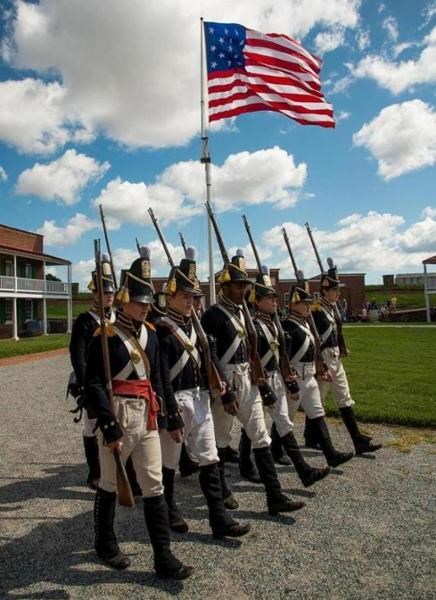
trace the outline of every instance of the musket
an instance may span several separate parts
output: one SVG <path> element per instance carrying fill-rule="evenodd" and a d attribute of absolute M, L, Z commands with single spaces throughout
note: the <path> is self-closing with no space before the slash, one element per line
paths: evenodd
<path fill-rule="evenodd" d="M 180 231 L 179 234 L 179 235 L 182 246 L 184 251 L 185 257 L 186 257 L 187 252 L 187 248 L 185 240 L 183 235 Z"/>
<path fill-rule="evenodd" d="M 139 255 L 141 256 L 141 248 L 139 243 L 138 238 L 135 238 L 137 250 Z"/>
<path fill-rule="evenodd" d="M 336 303 L 334 303 L 333 306 L 337 328 L 339 350 L 342 357 L 345 357 L 349 354 L 343 334 L 342 325 L 342 319 L 338 308 Z M 312 231 L 308 222 L 306 222 L 305 225 L 307 231 L 320 269 L 321 278 L 325 275 L 325 271 L 319 254 L 317 248 L 315 241 L 313 237 Z"/>
<path fill-rule="evenodd" d="M 315 359 L 316 377 L 322 377 L 326 374 L 328 370 L 326 365 L 322 358 L 320 337 L 311 311 L 309 311 L 308 320 L 309 325 L 315 339 Z M 293 268 L 296 280 L 299 281 L 299 272 L 295 258 L 292 250 L 287 232 L 284 226 L 282 229 L 283 236 Z"/>
<path fill-rule="evenodd" d="M 274 311 L 273 320 L 278 332 L 279 344 L 279 367 L 285 382 L 287 385 L 291 378 L 295 378 L 295 371 L 291 365 L 287 351 L 286 344 L 286 336 L 279 317 L 277 311 Z M 244 214 L 242 217 L 245 227 L 255 258 L 259 273 L 262 274 L 262 266 L 255 242 L 252 236 L 250 227 L 247 219 Z M 295 390 L 295 385 L 293 389 Z"/>
<path fill-rule="evenodd" d="M 114 398 L 113 393 L 109 351 L 108 342 L 108 321 L 105 317 L 102 272 L 102 267 L 100 249 L 100 240 L 94 240 L 94 247 L 96 268 L 97 288 L 99 302 L 100 331 L 104 372 L 105 382 L 105 390 L 113 412 L 115 414 Z M 120 505 L 129 507 L 133 507 L 135 503 L 125 467 L 121 457 L 121 448 L 115 447 L 112 451 L 116 465 L 117 475 L 118 500 Z"/>
<path fill-rule="evenodd" d="M 242 302 L 243 313 L 247 332 L 250 364 L 250 370 L 251 380 L 253 384 L 258 386 L 264 406 L 273 404 L 276 400 L 275 395 L 271 388 L 266 381 L 267 376 L 263 367 L 261 361 L 258 351 L 258 338 L 257 333 L 252 316 L 244 299 Z M 229 257 L 218 225 L 210 204 L 206 201 L 206 208 L 213 227 L 220 251 L 224 264 L 230 264 Z"/>
<path fill-rule="evenodd" d="M 100 215 L 104 234 L 106 245 L 110 260 L 110 266 L 115 289 L 118 289 L 117 281 L 116 276 L 112 255 L 111 249 L 104 216 L 102 204 L 99 204 Z"/>
<path fill-rule="evenodd" d="M 207 375 L 209 388 L 211 397 L 215 397 L 220 394 L 223 387 L 223 383 L 216 366 L 212 359 L 209 342 L 206 333 L 205 333 L 193 306 L 191 310 L 191 315 L 193 326 L 197 334 L 203 353 Z M 175 265 L 165 239 L 160 227 L 151 207 L 148 210 L 154 226 L 166 255 L 169 264 L 173 269 Z M 186 257 L 187 248 L 184 253 Z"/>

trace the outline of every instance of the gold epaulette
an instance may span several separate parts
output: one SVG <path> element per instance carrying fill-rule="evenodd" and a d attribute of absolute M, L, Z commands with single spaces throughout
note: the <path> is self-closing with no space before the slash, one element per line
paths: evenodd
<path fill-rule="evenodd" d="M 109 323 L 107 326 L 106 331 L 108 337 L 112 337 L 116 335 L 116 333 L 112 324 L 113 323 Z M 101 326 L 99 326 L 95 331 L 93 335 L 94 337 L 102 335 L 101 334 Z"/>
<path fill-rule="evenodd" d="M 310 307 L 312 312 L 317 312 L 321 310 L 321 305 L 319 301 L 316 301 L 312 303 Z"/>
<path fill-rule="evenodd" d="M 154 324 L 148 321 L 144 321 L 144 324 L 152 331 L 156 332 L 156 328 Z"/>

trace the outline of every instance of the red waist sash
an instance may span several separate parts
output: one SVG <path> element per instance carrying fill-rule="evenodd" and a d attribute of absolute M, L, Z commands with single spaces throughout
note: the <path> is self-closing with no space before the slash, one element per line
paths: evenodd
<path fill-rule="evenodd" d="M 149 410 L 147 422 L 147 429 L 152 430 L 157 430 L 157 418 L 160 408 L 156 395 L 149 380 L 120 380 L 114 379 L 112 381 L 113 393 L 116 395 L 131 397 L 140 397 L 149 402 Z"/>

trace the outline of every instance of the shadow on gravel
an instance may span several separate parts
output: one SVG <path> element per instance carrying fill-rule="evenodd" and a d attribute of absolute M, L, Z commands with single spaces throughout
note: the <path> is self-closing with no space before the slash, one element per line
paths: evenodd
<path fill-rule="evenodd" d="M 19 599 L 56 599 L 70 598 L 68 587 L 84 588 L 95 585 L 132 584 L 144 589 L 143 594 L 147 598 L 147 588 L 163 590 L 171 595 L 178 595 L 183 589 L 183 582 L 164 581 L 156 578 L 153 572 L 135 570 L 135 554 L 131 557 L 133 565 L 124 572 L 114 571 L 100 563 L 93 550 L 93 510 L 87 510 L 71 518 L 62 518 L 62 513 L 57 517 L 45 514 L 37 515 L 35 506 L 29 505 L 29 515 L 15 517 L 11 512 L 28 507 L 25 503 L 18 507 L 0 506 L 1 513 L 0 520 L 14 520 L 32 523 L 36 520 L 40 521 L 29 533 L 11 540 L 4 537 L 1 562 L 0 598 Z M 64 489 L 83 485 L 83 467 L 79 465 L 56 466 L 43 471 L 52 475 L 38 479 L 29 479 L 13 483 L 1 489 L 1 503 L 9 503 L 38 498 L 65 500 L 86 499 L 92 501 L 95 493 L 85 488 L 83 492 Z M 137 538 L 141 544 L 140 552 L 135 553 L 145 559 L 148 567 L 152 568 L 152 551 L 145 529 L 142 506 L 138 506 L 141 510 L 117 509 L 116 527 L 121 545 Z M 59 587 L 42 592 L 30 591 L 42 584 Z M 199 541 L 201 537 L 196 535 L 194 541 Z"/>
<path fill-rule="evenodd" d="M 0 499 L 1 504 L 13 503 L 25 501 L 36 498 L 57 499 L 67 499 L 86 500 L 92 497 L 93 492 L 84 487 L 82 491 L 65 489 L 65 488 L 83 486 L 84 480 L 84 467 L 81 465 L 57 465 L 59 466 L 42 469 L 42 472 L 50 475 L 49 477 L 21 478 L 17 478 L 14 482 L 2 487 Z M 0 510 L 16 510 L 22 507 L 7 508 L 1 505 Z M 34 463 L 20 463 L 22 467 L 24 464 L 28 465 Z M 41 468 L 37 470 L 41 473 Z"/>

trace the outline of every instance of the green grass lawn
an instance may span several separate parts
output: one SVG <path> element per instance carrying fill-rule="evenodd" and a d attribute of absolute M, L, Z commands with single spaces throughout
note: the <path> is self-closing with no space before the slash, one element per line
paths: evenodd
<path fill-rule="evenodd" d="M 67 306 L 66 302 L 62 301 L 47 301 L 47 314 L 48 318 L 67 318 Z M 77 317 L 81 313 L 86 311 L 90 308 L 91 304 L 90 300 L 84 299 L 86 300 L 73 300 L 73 319 Z"/>
<path fill-rule="evenodd" d="M 397 309 L 418 308 L 425 306 L 424 291 L 422 290 L 402 290 L 400 289 L 394 292 L 397 299 Z M 370 300 L 374 299 L 378 305 L 383 305 L 385 301 L 391 298 L 392 294 L 382 290 L 368 290 L 366 293 L 366 298 Z M 430 302 L 431 306 L 436 306 L 436 294 L 430 296 Z"/>
<path fill-rule="evenodd" d="M 22 355 L 31 353 L 35 353 L 67 347 L 70 339 L 70 334 L 52 334 L 47 336 L 39 336 L 25 339 L 21 339 L 17 341 L 9 340 L 0 340 L 0 358 Z"/>
<path fill-rule="evenodd" d="M 385 422 L 399 424 L 436 427 L 436 328 L 399 328 L 358 327 L 346 328 L 344 334 L 352 354 L 343 361 L 349 380 L 352 397 L 356 403 L 355 412 L 360 419 L 375 422 Z M 338 414 L 333 401 L 328 398 L 326 408 L 330 414 Z"/>

